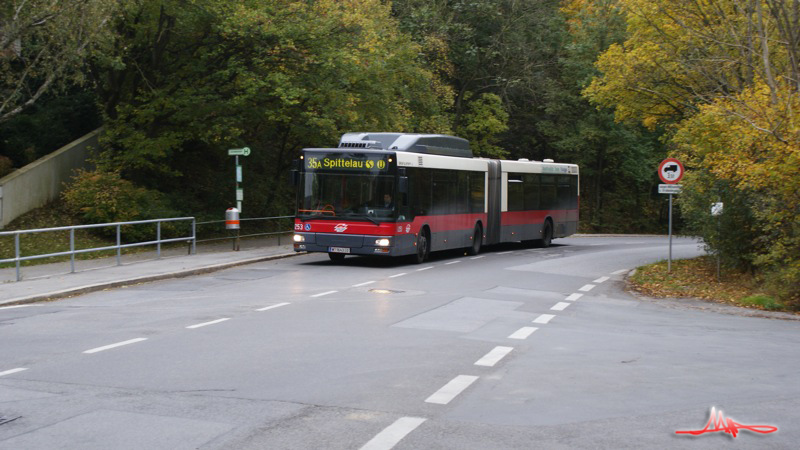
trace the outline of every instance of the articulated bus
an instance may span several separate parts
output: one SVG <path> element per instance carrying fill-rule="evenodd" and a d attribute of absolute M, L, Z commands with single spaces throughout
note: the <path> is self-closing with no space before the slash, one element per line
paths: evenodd
<path fill-rule="evenodd" d="M 348 255 L 410 256 L 417 264 L 425 261 L 431 252 L 464 247 L 469 254 L 477 254 L 483 245 L 520 241 L 547 247 L 553 238 L 569 236 L 577 231 L 579 198 L 578 165 L 560 164 L 551 161 L 509 161 L 473 157 L 467 139 L 444 135 L 389 133 L 347 133 L 342 136 L 338 148 L 306 148 L 292 173 L 297 189 L 297 206 L 294 230 L 294 250 L 300 252 L 326 252 L 334 262 Z"/>

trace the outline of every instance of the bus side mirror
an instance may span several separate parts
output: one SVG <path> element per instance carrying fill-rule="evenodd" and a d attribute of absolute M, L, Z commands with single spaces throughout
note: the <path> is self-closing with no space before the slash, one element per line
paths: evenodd
<path fill-rule="evenodd" d="M 402 176 L 398 178 L 398 191 L 399 193 L 404 194 L 408 192 L 408 177 L 404 176 Z"/>

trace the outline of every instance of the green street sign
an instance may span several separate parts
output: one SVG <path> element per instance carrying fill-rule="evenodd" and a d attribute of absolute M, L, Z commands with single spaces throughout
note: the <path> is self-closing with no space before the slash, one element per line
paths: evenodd
<path fill-rule="evenodd" d="M 243 147 L 245 148 L 229 149 L 228 151 L 228 155 L 231 156 L 247 156 L 249 155 L 251 151 L 249 147 Z"/>

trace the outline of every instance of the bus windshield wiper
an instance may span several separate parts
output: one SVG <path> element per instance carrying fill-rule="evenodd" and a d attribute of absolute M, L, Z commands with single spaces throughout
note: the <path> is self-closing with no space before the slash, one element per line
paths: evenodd
<path fill-rule="evenodd" d="M 379 225 L 379 222 L 373 218 L 368 215 L 364 214 L 351 214 L 350 217 L 364 218 L 370 221 L 376 225 Z"/>

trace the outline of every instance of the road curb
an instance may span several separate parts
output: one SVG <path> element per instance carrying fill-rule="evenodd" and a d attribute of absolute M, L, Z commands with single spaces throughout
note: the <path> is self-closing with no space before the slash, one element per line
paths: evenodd
<path fill-rule="evenodd" d="M 13 306 L 47 301 L 51 301 L 87 293 L 162 280 L 184 277 L 214 272 L 238 266 L 279 259 L 295 256 L 302 253 L 284 253 L 286 254 L 271 255 L 195 268 L 166 273 L 143 276 L 88 285 L 40 294 L 36 294 L 0 301 L 0 307 L 7 306 Z"/>

